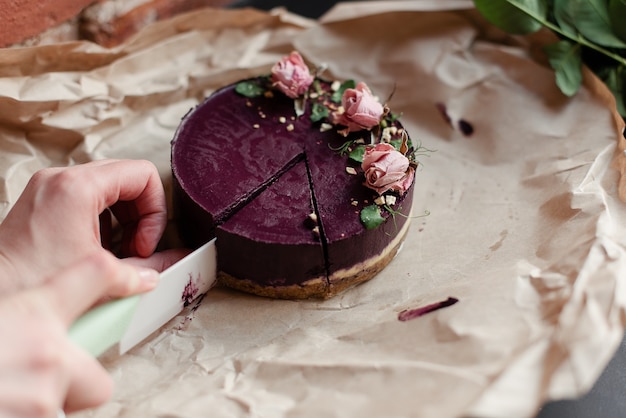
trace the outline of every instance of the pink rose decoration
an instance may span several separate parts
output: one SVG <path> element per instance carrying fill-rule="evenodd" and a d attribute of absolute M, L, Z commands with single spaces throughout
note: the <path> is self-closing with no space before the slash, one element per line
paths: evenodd
<path fill-rule="evenodd" d="M 298 52 L 293 51 L 290 55 L 285 57 L 274 65 L 271 70 L 273 86 L 277 88 L 289 97 L 295 99 L 304 95 L 314 80 L 314 76 L 310 74 L 309 69 L 301 56 Z"/>
<path fill-rule="evenodd" d="M 412 184 L 414 177 L 414 168 L 410 166 L 408 158 L 394 148 L 391 144 L 385 143 L 380 143 L 372 147 L 368 147 L 363 158 L 362 167 L 365 172 L 365 185 L 374 190 L 380 195 L 389 190 L 398 191 L 401 195 L 405 193 Z"/>
<path fill-rule="evenodd" d="M 365 83 L 359 82 L 354 89 L 346 89 L 343 94 L 342 101 L 343 113 L 333 112 L 333 123 L 346 126 L 347 130 L 343 132 L 346 136 L 350 132 L 360 131 L 364 129 L 369 130 L 378 125 L 380 122 L 384 112 L 384 108 L 377 100 Z"/>

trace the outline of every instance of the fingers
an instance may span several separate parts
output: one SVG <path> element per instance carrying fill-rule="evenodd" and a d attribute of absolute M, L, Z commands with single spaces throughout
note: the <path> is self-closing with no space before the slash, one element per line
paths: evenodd
<path fill-rule="evenodd" d="M 104 403 L 111 397 L 113 389 L 113 383 L 111 378 L 108 374 L 95 359 L 91 357 L 76 346 L 68 344 L 68 354 L 72 359 L 70 366 L 70 382 L 67 391 L 65 404 L 63 408 L 68 413 L 97 406 Z"/>
<path fill-rule="evenodd" d="M 81 210 L 81 215 L 88 215 L 94 219 L 109 208 L 120 224 L 126 231 L 124 239 L 129 255 L 148 256 L 154 251 L 165 228 L 167 220 L 167 211 L 165 193 L 158 171 L 152 162 L 144 160 L 100 160 L 65 168 L 49 168 L 41 170 L 32 177 L 28 188 L 40 201 L 55 202 L 63 210 L 72 203 Z M 95 221 L 95 233 L 100 233 Z"/>
<path fill-rule="evenodd" d="M 2 299 L 0 310 L 3 319 L 0 325 L 0 332 L 4 337 L 0 346 L 0 416 L 5 417 L 49 416 L 61 406 L 69 384 L 69 375 L 66 370 L 72 359 L 67 357 L 65 347 L 68 345 L 64 330 L 48 310 L 41 311 L 43 303 L 28 303 L 32 294 L 23 293 L 19 296 L 10 296 Z M 20 307 L 27 307 L 27 311 L 21 311 Z"/>
<path fill-rule="evenodd" d="M 139 269 L 121 262 L 113 256 L 105 251 L 101 251 L 93 254 L 57 274 L 43 285 L 42 289 L 46 297 L 50 299 L 64 323 L 68 327 L 76 319 L 104 296 L 121 297 L 150 290 L 155 287 L 158 282 L 158 272 L 148 269 Z"/>
<path fill-rule="evenodd" d="M 102 181 L 101 185 L 103 200 L 100 210 L 109 207 L 124 230 L 123 237 L 123 248 L 128 255 L 134 255 L 146 257 L 153 253 L 165 228 L 167 220 L 167 211 L 165 195 L 159 174 L 154 165 L 147 161 L 113 161 L 108 164 L 101 164 L 97 166 L 99 177 Z"/>
<path fill-rule="evenodd" d="M 149 268 L 161 272 L 169 267 L 190 253 L 193 250 L 185 249 L 169 249 L 171 250 L 166 250 L 155 253 L 148 257 L 143 258 L 137 257 L 130 257 L 122 259 L 123 262 L 137 267 Z"/>

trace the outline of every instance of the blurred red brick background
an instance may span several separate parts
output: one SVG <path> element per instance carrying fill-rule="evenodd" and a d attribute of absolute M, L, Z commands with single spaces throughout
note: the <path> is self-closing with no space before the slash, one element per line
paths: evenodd
<path fill-rule="evenodd" d="M 231 0 L 0 0 L 0 47 L 30 45 L 83 39 L 92 41 L 108 47 L 117 45 L 148 24 L 180 13 L 187 12 L 203 7 L 223 7 L 235 2 Z"/>

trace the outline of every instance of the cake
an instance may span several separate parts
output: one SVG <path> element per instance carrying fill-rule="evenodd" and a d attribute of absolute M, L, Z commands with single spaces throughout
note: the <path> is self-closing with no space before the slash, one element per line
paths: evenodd
<path fill-rule="evenodd" d="M 297 51 L 277 62 L 270 74 L 240 81 L 217 90 L 184 117 L 173 138 L 171 150 L 174 214 L 181 238 L 185 245 L 195 248 L 215 237 L 218 256 L 218 281 L 225 286 L 262 296 L 290 299 L 331 297 L 352 286 L 372 278 L 393 259 L 408 231 L 414 188 L 416 150 L 397 116 L 375 97 L 365 83 L 348 80 L 342 82 L 326 80 L 309 69 Z"/>

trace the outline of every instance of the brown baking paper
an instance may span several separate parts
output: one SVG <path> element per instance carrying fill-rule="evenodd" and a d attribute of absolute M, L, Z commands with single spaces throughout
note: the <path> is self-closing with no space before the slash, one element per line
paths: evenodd
<path fill-rule="evenodd" d="M 213 89 L 244 77 L 264 73 L 281 57 L 296 47 L 313 67 L 327 63 L 326 77 L 363 80 L 401 116 L 414 140 L 431 150 L 417 173 L 413 222 L 402 251 L 377 278 L 329 300 L 287 301 L 261 298 L 219 288 L 210 291 L 196 310 L 185 311 L 124 357 L 110 351 L 100 359 L 115 381 L 115 393 L 109 403 L 75 417 L 460 417 L 532 417 L 545 400 L 578 396 L 590 388 L 615 351 L 623 335 L 626 291 L 620 277 L 626 273 L 626 209 L 618 197 L 621 124 L 607 90 L 588 72 L 582 90 L 572 99 L 560 94 L 538 45 L 549 34 L 513 39 L 484 24 L 467 1 L 420 1 L 357 2 L 338 6 L 317 22 L 279 10 L 268 13 L 251 10 L 205 10 L 155 24 L 121 47 L 107 50 L 87 42 L 0 51 L 0 175 L 4 217 L 34 170 L 51 165 L 62 166 L 104 158 L 146 158 L 156 163 L 169 193 L 169 143 L 181 117 Z M 450 298 L 459 298 L 458 304 L 409 321 L 398 321 L 399 312 Z"/>

